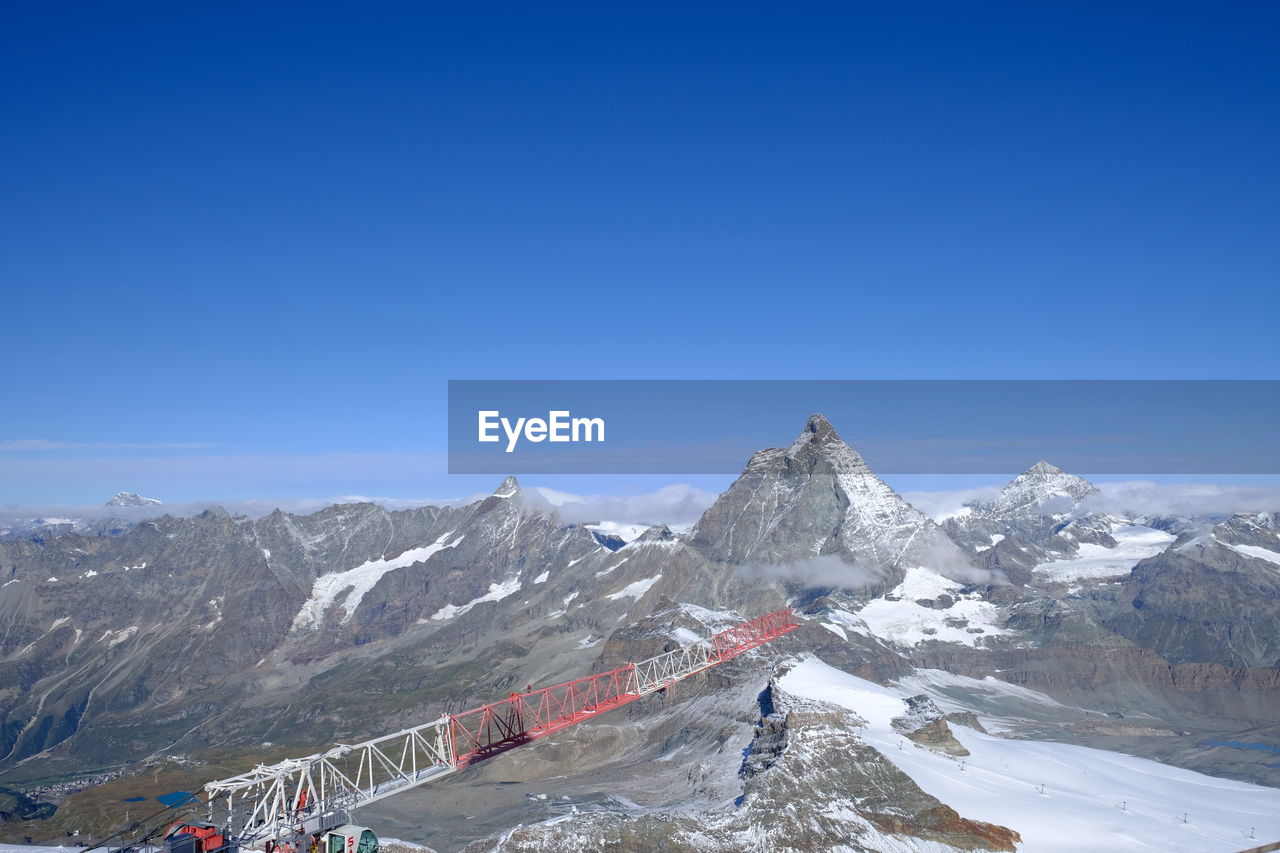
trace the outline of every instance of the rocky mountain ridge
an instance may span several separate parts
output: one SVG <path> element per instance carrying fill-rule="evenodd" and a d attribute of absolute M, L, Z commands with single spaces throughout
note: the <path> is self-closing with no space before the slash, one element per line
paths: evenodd
<path fill-rule="evenodd" d="M 393 511 L 371 504 L 339 504 L 304 517 L 279 511 L 255 520 L 212 510 L 187 519 L 162 516 L 110 537 L 80 533 L 0 542 L 0 769 L 10 785 L 117 762 L 196 754 L 209 743 L 248 762 L 268 749 L 308 753 L 318 744 L 359 739 L 490 700 L 506 691 L 647 657 L 732 624 L 734 619 L 794 603 L 805 623 L 782 647 L 749 664 L 767 668 L 802 647 L 846 671 L 880 683 L 920 678 L 918 741 L 960 755 L 948 741 L 946 714 L 992 714 L 1041 737 L 1111 740 L 1107 744 L 1141 752 L 1159 730 L 1170 760 L 1280 785 L 1275 769 L 1196 746 L 1193 731 L 1228 742 L 1277 725 L 1280 685 L 1274 646 L 1279 547 L 1274 514 L 1239 516 L 1206 527 L 1090 513 L 1091 485 L 1042 462 L 1013 480 L 997 498 L 939 526 L 887 487 L 821 415 L 814 415 L 790 447 L 761 451 L 687 535 L 659 525 L 624 539 L 597 526 L 566 523 L 511 478 L 475 504 Z M 809 840 L 830 833 L 976 847 L 1013 841 L 919 795 L 869 752 L 855 769 L 823 766 L 803 745 L 812 727 L 863 754 L 827 709 L 779 719 L 761 709 L 724 717 L 715 709 L 750 678 L 747 660 L 709 678 L 670 719 L 677 730 L 701 718 L 725 735 L 635 755 L 630 772 L 649 773 L 662 755 L 684 774 L 715 765 L 727 738 L 756 739 L 763 756 L 780 743 L 795 746 L 779 763 L 822 778 L 814 802 L 832 804 L 855 788 L 890 783 L 909 806 L 890 819 L 867 802 L 850 806 L 849 821 L 820 828 L 724 805 L 789 777 L 730 765 L 705 799 L 707 836 L 729 846 L 751 827 L 771 826 L 771 838 Z M 677 815 L 634 821 L 627 810 L 606 805 L 594 824 L 603 838 L 633 831 L 677 845 L 690 842 Z M 560 849 L 570 836 L 541 829 L 509 836 L 530 849 Z M 641 738 L 650 702 L 617 722 L 618 737 Z M 570 762 L 556 771 L 590 785 L 591 773 Z M 72 797 L 53 820 L 73 821 L 77 806 Z M 500 828 L 497 811 L 467 832 Z M 378 813 L 393 825 L 406 814 L 389 805 Z"/>

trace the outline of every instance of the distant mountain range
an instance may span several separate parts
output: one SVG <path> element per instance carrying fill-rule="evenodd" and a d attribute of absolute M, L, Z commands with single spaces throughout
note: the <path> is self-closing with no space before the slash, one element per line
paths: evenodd
<path fill-rule="evenodd" d="M 1032 744 L 1049 741 L 1112 749 L 1247 782 L 1280 785 L 1280 764 L 1270 752 L 1211 744 L 1274 742 L 1280 735 L 1280 523 L 1275 512 L 1226 518 L 1123 517 L 1089 511 L 1092 484 L 1040 461 L 994 496 L 938 524 L 886 486 L 822 416 L 814 415 L 791 446 L 760 451 L 688 533 L 614 523 L 567 523 L 510 477 L 474 504 L 391 511 L 371 503 L 335 505 L 307 516 L 277 511 L 255 520 L 213 509 L 188 518 L 161 516 L 110 529 L 68 526 L 0 540 L 0 785 L 34 791 L 46 780 L 122 767 L 120 779 L 57 798 L 54 816 L 5 824 L 9 839 L 108 828 L 113 813 L 100 805 L 159 785 L 192 786 L 221 771 L 387 731 L 504 696 L 507 691 L 645 657 L 749 615 L 791 604 L 805 624 L 781 642 L 692 684 L 480 767 L 449 786 L 470 796 L 465 814 L 423 794 L 390 799 L 362 816 L 441 849 L 488 849 L 505 832 L 518 850 L 571 849 L 585 837 L 630 837 L 634 849 L 739 850 L 757 830 L 772 849 L 820 849 L 834 837 L 861 839 L 864 847 L 1010 850 L 1039 816 L 970 814 L 928 783 L 935 758 L 918 767 L 895 754 L 895 737 L 953 767 L 968 743 L 975 755 L 997 755 L 983 728 Z M 517 804 L 490 789 L 514 778 L 530 795 Z M 153 500 L 122 492 L 108 506 L 154 506 Z M 1168 783 L 1171 799 L 1197 789 L 1180 776 Z M 831 693 L 812 682 L 832 666 Z M 1111 820 L 1111 802 L 1082 820 Z M 877 724 L 875 702 L 894 711 Z M 835 700 L 857 694 L 862 710 Z"/>

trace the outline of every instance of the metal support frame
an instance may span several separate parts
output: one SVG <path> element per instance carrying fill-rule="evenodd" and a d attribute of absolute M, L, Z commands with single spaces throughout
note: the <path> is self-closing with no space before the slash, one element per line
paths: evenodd
<path fill-rule="evenodd" d="M 280 841 L 323 829 L 335 813 L 342 813 L 456 772 L 477 762 L 631 702 L 755 648 L 798 627 L 791 609 L 766 614 L 717 634 L 637 663 L 525 693 L 513 693 L 506 699 L 358 744 L 336 746 L 326 752 L 256 767 L 249 772 L 204 785 L 210 800 L 210 818 L 219 822 L 242 845 L 271 840 Z"/>

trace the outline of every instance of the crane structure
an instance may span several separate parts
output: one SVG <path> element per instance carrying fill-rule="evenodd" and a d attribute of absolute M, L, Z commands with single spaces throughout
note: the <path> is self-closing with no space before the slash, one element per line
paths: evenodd
<path fill-rule="evenodd" d="M 351 810 L 444 777 L 483 760 L 650 695 L 762 645 L 799 627 L 790 608 L 769 613 L 651 658 L 592 675 L 519 694 L 457 714 L 447 714 L 427 723 L 356 744 L 339 744 L 324 752 L 256 767 L 245 773 L 204 785 L 209 801 L 209 829 L 216 827 L 221 846 L 265 846 L 272 850 L 302 851 L 304 838 L 340 837 L 332 831 L 347 822 Z M 366 853 L 359 831 L 346 833 L 321 853 Z"/>

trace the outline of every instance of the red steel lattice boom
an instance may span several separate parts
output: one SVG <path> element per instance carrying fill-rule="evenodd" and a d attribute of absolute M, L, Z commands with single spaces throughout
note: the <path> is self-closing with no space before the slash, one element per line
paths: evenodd
<path fill-rule="evenodd" d="M 609 671 L 523 693 L 513 693 L 503 700 L 356 744 L 338 744 L 324 752 L 256 767 L 245 773 L 206 784 L 212 813 L 215 798 L 223 809 L 228 830 L 244 844 L 294 838 L 321 815 L 335 809 L 349 810 L 446 776 L 482 760 L 667 688 L 676 682 L 738 656 L 799 627 L 790 609 L 777 611 L 640 662 L 631 663 Z"/>
<path fill-rule="evenodd" d="M 629 703 L 687 677 L 729 660 L 799 627 L 791 610 L 787 609 L 766 614 L 714 635 L 708 641 L 691 644 L 640 663 L 630 663 L 616 669 L 523 693 L 512 693 L 508 698 L 449 717 L 455 765 L 458 769 Z"/>

